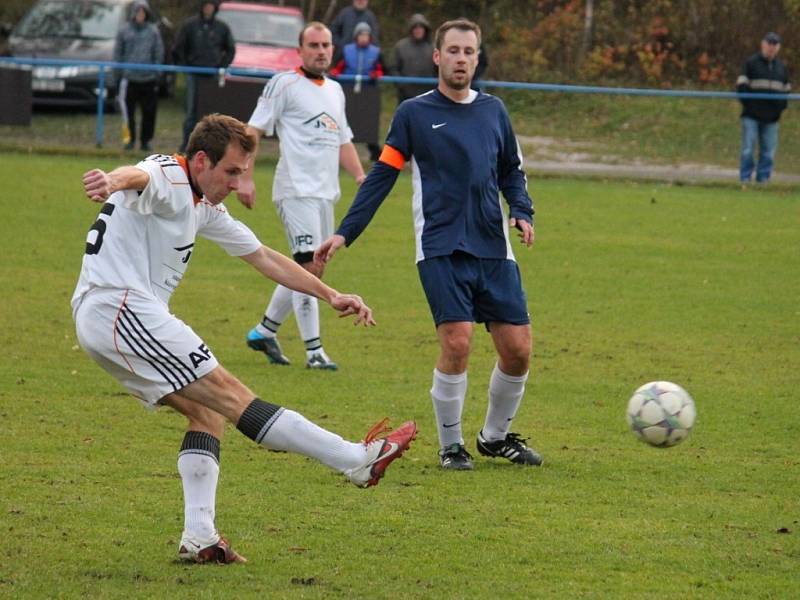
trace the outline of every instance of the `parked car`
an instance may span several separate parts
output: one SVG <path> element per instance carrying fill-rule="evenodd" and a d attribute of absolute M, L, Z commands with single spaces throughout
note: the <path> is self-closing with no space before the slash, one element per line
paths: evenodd
<path fill-rule="evenodd" d="M 303 14 L 298 8 L 259 3 L 222 2 L 216 17 L 228 24 L 232 32 L 236 47 L 234 61 L 230 66 L 234 68 L 253 68 L 274 71 L 292 70 L 302 64 L 297 52 L 298 38 L 304 26 Z"/>
<path fill-rule="evenodd" d="M 13 29 L 8 40 L 8 55 L 19 57 L 112 61 L 117 34 L 122 26 L 130 19 L 132 6 L 135 0 L 38 0 Z M 118 82 L 114 71 L 105 72 L 105 90 L 98 89 L 99 66 L 82 66 L 33 66 L 32 73 L 33 103 L 41 105 L 79 106 L 94 106 L 101 92 L 110 105 L 116 94 Z M 172 25 L 151 8 L 165 42 L 165 49 L 170 47 L 172 36 Z M 174 73 L 164 74 L 160 81 L 160 91 L 162 95 L 170 94 L 174 88 Z"/>

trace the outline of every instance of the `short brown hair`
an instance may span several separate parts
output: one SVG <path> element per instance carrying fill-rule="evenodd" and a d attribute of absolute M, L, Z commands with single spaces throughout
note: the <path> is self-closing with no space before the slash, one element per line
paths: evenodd
<path fill-rule="evenodd" d="M 435 37 L 435 48 L 440 51 L 441 49 L 445 35 L 450 29 L 457 29 L 463 31 L 471 31 L 475 33 L 477 38 L 477 45 L 479 50 L 481 43 L 481 29 L 476 23 L 467 19 L 460 18 L 455 20 L 448 21 L 444 23 L 436 30 Z"/>
<path fill-rule="evenodd" d="M 311 21 L 306 24 L 302 29 L 299 34 L 298 41 L 298 46 L 302 47 L 304 40 L 304 36 L 305 32 L 309 29 L 314 29 L 323 31 L 327 31 L 331 33 L 329 28 L 323 23 L 318 21 Z"/>
<path fill-rule="evenodd" d="M 256 141 L 252 135 L 248 134 L 245 124 L 231 116 L 214 113 L 203 117 L 197 124 L 191 134 L 186 149 L 186 155 L 190 160 L 198 151 L 204 151 L 211 161 L 212 165 L 216 165 L 223 157 L 230 143 L 236 143 L 244 153 L 250 154 L 255 150 Z"/>

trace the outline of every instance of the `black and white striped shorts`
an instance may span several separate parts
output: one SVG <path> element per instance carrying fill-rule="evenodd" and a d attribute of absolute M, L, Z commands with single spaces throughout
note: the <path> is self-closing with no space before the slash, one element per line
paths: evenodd
<path fill-rule="evenodd" d="M 85 295 L 75 313 L 78 341 L 87 354 L 149 408 L 156 408 L 159 400 L 168 394 L 176 392 L 218 367 L 218 362 L 201 338 L 187 325 L 169 312 L 168 307 L 153 297 L 131 290 L 95 289 Z"/>

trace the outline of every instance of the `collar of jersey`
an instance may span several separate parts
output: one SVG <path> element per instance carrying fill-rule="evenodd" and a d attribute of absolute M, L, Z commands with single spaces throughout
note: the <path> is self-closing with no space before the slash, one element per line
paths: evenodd
<path fill-rule="evenodd" d="M 178 154 L 174 155 L 174 157 L 186 174 L 193 196 L 193 201 L 195 205 L 202 201 L 202 193 L 196 186 L 191 176 L 188 165 L 188 162 L 185 156 Z"/>
<path fill-rule="evenodd" d="M 318 76 L 310 73 L 300 66 L 294 70 L 299 74 L 307 79 L 316 85 L 320 86 L 324 85 L 325 81 L 325 75 L 320 75 Z"/>

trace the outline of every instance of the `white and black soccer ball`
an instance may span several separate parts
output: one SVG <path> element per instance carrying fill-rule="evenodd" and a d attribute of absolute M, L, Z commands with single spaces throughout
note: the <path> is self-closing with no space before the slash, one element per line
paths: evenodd
<path fill-rule="evenodd" d="M 673 383 L 664 381 L 655 381 L 643 385 L 636 390 L 628 402 L 627 411 L 627 421 L 632 431 L 641 440 L 656 447 L 669 447 L 678 444 L 688 436 L 695 422 L 696 410 L 693 399 L 683 388 Z"/>

